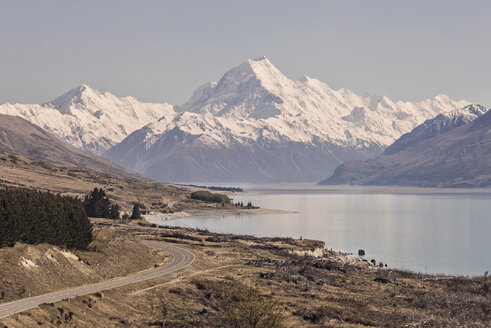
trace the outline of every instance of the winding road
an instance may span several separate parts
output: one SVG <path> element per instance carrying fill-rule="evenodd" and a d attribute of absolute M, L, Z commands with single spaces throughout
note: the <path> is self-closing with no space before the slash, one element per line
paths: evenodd
<path fill-rule="evenodd" d="M 173 256 L 173 260 L 164 266 L 149 270 L 140 272 L 124 277 L 93 284 L 73 288 L 19 300 L 4 304 L 0 304 L 0 318 L 8 317 L 13 314 L 34 308 L 44 303 L 51 303 L 66 299 L 89 294 L 96 292 L 110 289 L 166 275 L 187 267 L 193 263 L 195 259 L 195 255 L 186 249 L 153 241 L 142 241 L 143 245 L 156 248 L 169 253 Z"/>

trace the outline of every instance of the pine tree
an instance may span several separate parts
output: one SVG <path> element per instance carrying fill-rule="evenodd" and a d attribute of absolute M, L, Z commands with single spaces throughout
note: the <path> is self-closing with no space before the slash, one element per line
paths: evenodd
<path fill-rule="evenodd" d="M 141 217 L 140 204 L 136 203 L 135 203 L 133 207 L 132 213 L 130 219 L 133 220 L 137 220 L 141 219 Z"/>
<path fill-rule="evenodd" d="M 120 218 L 120 206 L 117 204 L 113 204 L 110 209 L 109 216 L 110 220 L 111 219 L 119 220 Z"/>
<path fill-rule="evenodd" d="M 119 219 L 119 205 L 115 204 L 111 206 L 111 203 L 105 192 L 102 188 L 95 188 L 90 194 L 85 197 L 83 204 L 86 212 L 89 217 L 108 218 L 112 218 Z M 112 208 L 116 205 L 117 207 Z"/>

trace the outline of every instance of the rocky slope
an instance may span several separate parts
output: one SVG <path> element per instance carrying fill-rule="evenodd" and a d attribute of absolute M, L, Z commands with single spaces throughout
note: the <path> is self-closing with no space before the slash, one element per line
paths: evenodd
<path fill-rule="evenodd" d="M 321 81 L 306 76 L 299 80 L 291 80 L 284 75 L 265 57 L 247 61 L 229 71 L 217 82 L 205 84 L 196 90 L 188 102 L 154 122 L 133 133 L 105 154 L 108 158 L 150 177 L 162 181 L 198 181 L 283 182 L 318 181 L 342 162 L 349 160 L 366 159 L 378 155 L 397 138 L 425 120 L 438 114 L 468 105 L 467 101 L 454 101 L 443 94 L 420 102 L 394 102 L 386 97 L 369 94 L 360 96 L 347 89 L 334 90 Z"/>
<path fill-rule="evenodd" d="M 439 115 L 415 128 L 411 133 L 405 134 L 384 151 L 382 155 L 366 161 L 353 161 L 345 163 L 337 168 L 332 176 L 320 183 L 323 184 L 385 185 L 435 186 L 440 187 L 482 187 L 491 185 L 491 111 L 484 107 L 476 105 L 471 105 L 462 109 Z"/>
<path fill-rule="evenodd" d="M 106 159 L 93 154 L 70 145 L 60 140 L 56 137 L 37 126 L 20 117 L 0 114 L 0 151 L 5 152 L 22 155 L 34 160 L 54 163 L 82 168 L 103 172 L 115 176 L 135 180 L 148 180 L 142 176 Z"/>
<path fill-rule="evenodd" d="M 149 123 L 158 119 L 167 113 L 173 112 L 171 104 L 142 103 L 132 97 L 119 98 L 108 92 L 102 93 L 83 84 L 52 101 L 41 105 L 33 104 L 7 104 L 0 105 L 0 114 L 5 114 L 19 116 L 54 134 L 61 139 L 77 147 L 96 153 L 101 154 L 124 139 L 127 135 Z"/>

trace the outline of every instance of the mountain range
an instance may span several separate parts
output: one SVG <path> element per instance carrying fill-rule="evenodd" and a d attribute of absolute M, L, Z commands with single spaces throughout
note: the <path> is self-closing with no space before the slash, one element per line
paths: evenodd
<path fill-rule="evenodd" d="M 85 84 L 82 84 L 52 101 L 40 105 L 36 104 L 13 104 L 7 103 L 0 106 L 0 114 L 20 116 L 74 146 L 100 155 L 120 142 L 131 133 L 149 123 L 157 120 L 167 113 L 172 112 L 173 106 L 165 103 L 161 104 L 140 102 L 132 97 L 119 98 L 108 92 L 101 93 Z"/>
<path fill-rule="evenodd" d="M 491 185 L 491 111 L 480 105 L 470 105 L 462 109 L 441 114 L 432 119 L 428 120 L 400 138 L 391 145 L 378 157 L 365 161 L 350 161 L 339 166 L 329 178 L 321 182 L 321 184 L 389 185 L 425 186 L 432 187 L 485 187 Z"/>
<path fill-rule="evenodd" d="M 105 153 L 107 157 L 123 165 L 154 179 L 162 181 L 277 182 L 293 182 L 318 181 L 333 171 L 336 166 L 348 160 L 371 158 L 379 154 L 398 137 L 424 121 L 440 113 L 466 106 L 468 101 L 455 101 L 444 95 L 418 102 L 394 102 L 386 97 L 372 94 L 358 95 L 347 89 L 334 90 L 319 80 L 305 76 L 299 80 L 292 80 L 283 75 L 265 56 L 252 60 L 248 60 L 224 74 L 218 82 L 207 83 L 196 90 L 189 101 L 175 108 L 175 114 L 168 114 L 129 135 L 125 140 Z"/>
<path fill-rule="evenodd" d="M 197 89 L 186 103 L 180 106 L 140 102 L 131 97 L 119 98 L 107 92 L 102 93 L 83 84 L 52 101 L 41 105 L 4 104 L 0 106 L 0 113 L 20 116 L 48 131 L 70 144 L 103 156 L 146 176 L 160 181 L 199 182 L 316 182 L 332 173 L 339 164 L 351 160 L 363 160 L 377 156 L 395 140 L 426 120 L 439 114 L 461 108 L 470 103 L 464 100 L 455 101 L 443 94 L 418 102 L 393 101 L 386 97 L 373 94 L 358 95 L 347 89 L 334 90 L 322 81 L 305 76 L 298 80 L 291 80 L 283 74 L 265 57 L 246 61 L 226 72 L 218 82 L 207 83 Z"/>

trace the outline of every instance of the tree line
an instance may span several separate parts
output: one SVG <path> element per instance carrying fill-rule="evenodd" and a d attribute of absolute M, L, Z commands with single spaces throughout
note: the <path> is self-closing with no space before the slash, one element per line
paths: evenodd
<path fill-rule="evenodd" d="M 96 188 L 84 198 L 83 202 L 77 198 L 33 190 L 16 188 L 0 189 L 0 247 L 13 246 L 17 242 L 32 244 L 47 243 L 68 248 L 86 249 L 92 239 L 92 225 L 88 217 L 117 219 L 121 218 L 119 205 L 110 201 L 103 189 Z M 131 220 L 141 219 L 140 204 L 136 203 L 133 207 L 131 216 L 124 214 L 122 219 Z"/>
<path fill-rule="evenodd" d="M 80 200 L 72 197 L 33 190 L 8 188 L 0 191 L 0 247 L 12 246 L 17 242 L 32 244 L 47 243 L 68 248 L 86 249 L 92 239 L 92 225 Z"/>
<path fill-rule="evenodd" d="M 85 197 L 83 203 L 86 212 L 89 217 L 98 218 L 107 218 L 117 220 L 121 219 L 121 207 L 116 203 L 112 203 L 109 199 L 105 192 L 102 188 L 94 188 L 94 190 Z M 122 218 L 125 220 L 137 220 L 141 219 L 141 213 L 140 209 L 141 205 L 142 204 L 134 203 L 131 216 L 124 214 Z"/>

